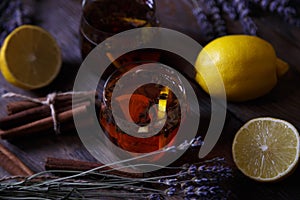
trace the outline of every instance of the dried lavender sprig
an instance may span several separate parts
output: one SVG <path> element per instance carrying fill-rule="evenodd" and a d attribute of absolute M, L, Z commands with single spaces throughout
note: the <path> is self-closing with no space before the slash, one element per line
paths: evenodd
<path fill-rule="evenodd" d="M 236 9 L 239 16 L 239 19 L 243 27 L 244 31 L 245 34 L 254 35 L 258 34 L 257 33 L 257 27 L 252 18 L 249 16 L 250 12 L 249 6 L 247 0 L 233 0 L 232 3 L 233 5 Z"/>
<path fill-rule="evenodd" d="M 22 184 L 23 185 L 9 183 L 6 185 L 1 184 L 0 191 L 2 187 L 3 189 L 9 188 L 10 192 L 14 190 L 19 191 L 17 190 L 22 190 L 23 192 L 30 191 L 35 191 L 46 192 L 56 190 L 56 188 L 60 188 L 59 189 L 62 193 L 70 188 L 75 188 L 79 191 L 83 192 L 87 190 L 89 191 L 93 191 L 98 189 L 118 189 L 118 188 L 129 191 L 134 192 L 142 192 L 147 196 L 151 193 L 151 194 L 155 193 L 156 194 L 163 194 L 163 191 L 158 190 L 141 186 L 137 186 L 133 184 L 136 184 L 140 182 L 134 181 L 133 181 L 129 178 L 118 177 L 120 178 L 118 179 L 114 179 L 110 181 L 100 180 L 86 181 L 88 180 L 72 180 L 68 182 L 56 182 L 46 186 L 29 188 L 29 190 L 24 187 L 21 186 L 24 185 L 28 185 L 33 183 L 28 182 L 28 181 Z M 61 171 L 59 172 L 70 173 L 77 173 L 79 172 L 69 171 Z M 127 194 L 127 196 L 131 196 L 134 194 L 128 193 L 123 193 L 124 195 Z M 143 195 L 140 193 L 138 193 L 138 195 Z"/>
<path fill-rule="evenodd" d="M 129 192 L 121 192 L 117 195 L 121 196 L 125 195 L 126 197 L 147 198 L 153 200 L 159 200 L 164 199 L 164 196 L 181 195 L 189 197 L 193 194 L 196 198 L 200 193 L 204 199 L 213 199 L 218 197 L 224 189 L 218 187 L 218 185 L 213 185 L 217 182 L 208 182 L 213 179 L 212 177 L 208 178 L 204 185 L 200 185 L 200 183 L 194 187 L 195 191 L 191 191 L 194 193 L 185 193 L 186 189 L 182 189 L 182 182 L 185 182 L 192 178 L 192 176 L 187 179 L 180 182 L 179 178 L 175 178 L 177 174 L 173 174 L 164 176 L 165 180 L 168 180 L 163 182 L 169 184 L 162 184 L 169 187 L 162 189 L 154 189 L 142 186 L 143 185 L 135 185 L 156 179 L 158 181 L 162 177 L 154 177 L 138 179 L 133 179 L 124 177 L 120 177 L 111 175 L 106 175 L 114 178 L 110 181 L 100 180 L 68 180 L 68 182 L 52 182 L 51 184 L 41 185 L 42 186 L 37 188 L 34 180 L 30 184 L 29 179 L 21 184 L 8 183 L 4 187 L 0 184 L 5 194 L 10 196 L 15 191 L 21 191 L 24 198 L 32 192 L 38 193 L 42 196 L 52 194 L 53 196 L 62 198 L 69 194 L 71 199 L 76 198 L 67 192 L 69 191 L 77 190 L 79 196 L 80 195 L 93 197 L 98 195 L 97 191 L 100 189 L 116 189 L 120 188 Z M 215 164 L 219 166 L 224 160 L 219 158 L 200 162 L 200 164 Z M 187 165 L 180 167 L 175 167 L 173 169 L 183 169 L 188 170 L 192 168 L 197 170 L 199 168 L 192 164 L 187 167 Z M 202 186 L 210 192 L 206 192 L 207 196 L 203 196 L 204 192 L 199 192 L 197 188 L 202 187 Z M 117 197 L 116 194 L 104 193 L 100 192 L 102 196 L 113 196 Z M 23 186 L 34 184 L 35 186 L 30 188 Z M 209 172 L 207 167 L 205 172 L 201 172 L 204 173 Z M 38 175 L 33 175 L 32 177 L 38 178 Z M 125 187 L 119 183 L 125 184 Z M 173 167 L 169 167 L 171 170 Z"/>
<path fill-rule="evenodd" d="M 36 1 L 38 0 L 22 0 L 23 4 L 21 6 L 22 15 L 22 19 L 24 24 L 29 24 L 33 23 L 36 5 Z"/>
<path fill-rule="evenodd" d="M 174 150 L 176 147 L 174 146 L 170 146 L 172 147 L 167 147 L 160 150 L 139 156 L 132 158 L 127 159 L 125 160 L 119 161 L 112 163 L 104 165 L 94 168 L 90 170 L 85 171 L 78 174 L 73 175 L 56 179 L 48 181 L 42 182 L 44 183 L 39 183 L 36 185 L 34 186 L 40 186 L 50 184 L 54 182 L 58 182 L 63 181 L 70 179 L 71 179 L 84 176 L 96 171 L 100 170 L 103 168 L 112 166 L 118 164 L 130 162 L 130 161 L 139 159 L 162 153 Z M 31 185 L 30 187 L 32 187 Z"/>
<path fill-rule="evenodd" d="M 6 36 L 16 28 L 21 25 L 24 24 L 28 24 L 32 23 L 32 21 L 34 13 L 35 1 L 37 0 L 1 0 L 0 5 L 0 46 L 1 46 Z"/>
<path fill-rule="evenodd" d="M 157 183 L 162 184 L 168 186 L 175 187 L 179 185 L 182 187 L 182 183 L 186 183 L 189 179 L 196 184 L 201 186 L 202 183 L 206 184 L 210 184 L 210 185 L 218 183 L 224 179 L 225 176 L 227 178 L 231 176 L 225 173 L 231 173 L 231 170 L 227 167 L 225 167 L 221 164 L 225 162 L 223 158 L 213 158 L 215 159 L 207 160 L 200 163 L 203 164 L 198 167 L 193 164 L 189 166 L 185 165 L 181 167 L 166 167 L 166 168 L 175 170 L 180 169 L 186 170 L 185 175 L 189 175 L 186 180 L 181 180 L 177 176 L 177 174 L 174 174 L 163 176 L 146 178 L 142 179 L 121 178 L 122 181 L 126 180 L 124 183 L 130 184 L 129 179 L 132 184 L 137 183 L 156 183 L 152 181 L 157 179 Z M 168 188 L 165 192 L 167 196 L 178 194 L 172 189 Z M 116 184 L 121 181 L 119 180 L 109 182 L 111 186 L 111 184 Z M 190 142 L 200 140 L 196 138 Z M 148 191 L 150 190 L 146 188 L 142 188 Z M 107 175 L 113 177 L 115 175 Z M 138 186 L 137 189 L 141 189 Z M 217 177 L 220 176 L 220 178 Z M 104 183 L 107 184 L 109 183 Z M 99 184 L 102 185 L 104 184 Z M 115 186 L 117 185 L 112 185 Z"/>
<path fill-rule="evenodd" d="M 209 20 L 206 14 L 202 8 L 200 7 L 198 2 L 196 1 L 198 0 L 191 0 L 193 4 L 193 10 L 192 8 L 193 14 L 196 18 L 198 25 L 200 26 L 201 32 L 206 39 L 208 41 L 214 38 L 215 37 L 213 29 L 213 25 L 212 24 Z"/>
<path fill-rule="evenodd" d="M 0 7 L 1 11 L 0 9 L 1 16 L 0 14 L 0 45 L 1 45 L 6 36 L 17 27 L 21 25 L 22 24 L 21 9 L 21 1 L 19 0 L 13 0 L 15 1 L 7 0 L 2 0 Z"/>
<path fill-rule="evenodd" d="M 246 34 L 253 35 L 257 35 L 257 27 L 255 23 L 251 17 L 247 16 L 248 17 L 245 17 L 240 20 L 243 27 L 244 27 L 244 31 Z"/>
<path fill-rule="evenodd" d="M 87 175 L 94 172 L 104 168 L 107 167 L 113 166 L 118 164 L 127 163 L 131 161 L 140 159 L 167 152 L 170 152 L 179 150 L 179 151 L 188 149 L 188 148 L 194 144 L 199 143 L 199 140 L 202 138 L 200 137 L 196 138 L 194 138 L 189 141 L 185 141 L 177 146 L 172 146 L 166 147 L 156 151 L 145 154 L 135 157 L 119 161 L 104 165 L 79 173 L 70 176 L 58 178 L 53 180 L 47 181 L 33 185 L 27 187 L 38 187 L 43 185 L 47 185 L 55 182 L 59 182 Z"/>
<path fill-rule="evenodd" d="M 21 186 L 25 185 L 32 184 L 32 183 L 27 182 L 21 185 L 18 185 L 13 183 L 9 183 L 3 186 L 3 188 L 1 183 L 0 191 L 2 195 L 8 196 L 14 195 L 14 192 L 21 191 L 23 198 L 34 193 L 35 196 L 28 197 L 34 199 L 39 192 L 40 196 L 46 195 L 44 196 L 46 197 L 53 193 L 55 197 L 54 199 L 58 199 L 59 196 L 62 196 L 59 199 L 63 199 L 65 193 L 67 193 L 70 189 L 72 190 L 76 189 L 79 193 L 86 197 L 89 196 L 93 196 L 93 192 L 95 192 L 95 198 L 99 193 L 99 189 L 123 189 L 123 192 L 116 194 L 104 193 L 101 190 L 101 196 L 127 197 L 146 198 L 151 194 L 163 194 L 163 191 L 157 189 L 147 188 L 140 186 L 135 186 L 136 182 L 128 180 L 127 182 L 118 180 L 114 180 L 110 182 L 104 183 L 103 184 L 103 180 L 88 180 L 90 181 L 84 180 L 70 180 L 69 182 L 65 182 L 53 183 L 49 185 L 40 187 L 34 187 L 29 189 L 29 190 Z M 74 199 L 70 197 L 65 199 Z M 14 200 L 16 196 L 12 196 Z M 130 191 L 125 193 L 125 190 Z M 7 195 L 4 193 L 8 193 Z"/>
<path fill-rule="evenodd" d="M 228 15 L 230 19 L 234 20 L 236 19 L 238 14 L 237 14 L 236 10 L 228 0 L 216 0 L 216 2 L 222 9 L 222 11 Z"/>
<path fill-rule="evenodd" d="M 216 37 L 217 37 L 221 36 L 226 35 L 226 24 L 223 18 L 222 18 L 220 9 L 214 0 L 208 0 L 204 1 L 206 5 L 212 20 L 214 30 Z"/>
<path fill-rule="evenodd" d="M 225 181 L 232 176 L 232 169 L 224 165 L 224 158 L 217 158 L 210 160 L 197 164 L 186 164 L 182 166 L 182 170 L 176 174 L 179 175 L 175 178 L 164 178 L 157 181 L 164 186 L 168 186 L 164 193 L 168 196 L 171 196 L 180 194 L 184 196 L 185 198 L 190 199 L 194 198 L 199 199 L 200 196 L 202 200 L 203 199 L 221 199 L 226 196 L 224 189 L 220 187 L 220 184 Z"/>
<path fill-rule="evenodd" d="M 14 26 L 10 27 L 9 25 L 20 25 L 22 21 L 19 15 L 21 7 L 21 1 L 19 0 L 15 0 L 17 1 L 9 1 L 9 2 L 5 4 L 5 2 L 2 4 L 0 20 L 1 24 L 1 29 L 5 30 L 10 29 L 10 30 L 14 28 Z"/>
<path fill-rule="evenodd" d="M 209 191 L 214 191 L 213 193 L 207 193 L 210 199 L 214 199 L 215 197 L 209 195 L 213 194 L 217 196 L 222 191 L 216 190 L 215 192 L 216 184 L 216 180 L 223 180 L 215 178 L 218 174 L 222 177 L 222 171 L 215 169 L 221 169 L 224 159 L 220 158 L 216 158 L 200 162 L 196 164 L 186 164 L 180 167 L 165 167 L 177 171 L 168 175 L 145 178 L 132 178 L 124 177 L 108 174 L 103 174 L 103 172 L 89 171 L 83 174 L 91 174 L 104 176 L 106 178 L 99 181 L 100 180 L 88 180 L 69 179 L 73 177 L 77 178 L 77 176 L 68 176 L 65 178 L 52 178 L 51 181 L 43 180 L 40 184 L 36 182 L 36 178 L 43 176 L 45 172 L 41 172 L 30 177 L 21 182 L 0 184 L 0 190 L 5 192 L 6 195 L 10 195 L 15 191 L 21 191 L 22 197 L 38 193 L 42 196 L 51 194 L 56 197 L 63 198 L 67 196 L 71 199 L 76 198 L 73 193 L 73 191 L 77 191 L 76 195 L 80 195 L 93 197 L 99 194 L 97 193 L 100 189 L 122 189 L 130 192 L 119 193 L 122 195 L 126 195 L 126 197 L 132 197 L 146 198 L 156 200 L 164 199 L 164 196 L 181 195 L 188 197 L 189 194 L 184 193 L 186 187 L 188 187 L 188 183 L 194 184 L 195 188 L 203 186 L 201 183 L 208 187 Z M 192 146 L 201 146 L 203 143 L 200 136 L 189 141 L 186 141 L 177 146 L 165 148 L 166 151 L 177 151 L 184 150 Z M 144 186 L 148 183 L 162 184 L 168 188 L 157 189 L 146 187 Z M 82 172 L 66 171 L 64 170 L 60 172 L 82 174 Z M 178 170 L 183 170 L 185 174 L 181 177 L 182 173 L 178 173 Z M 196 191 L 192 194 L 197 197 L 200 193 Z M 202 178 L 202 181 L 196 181 L 197 178 Z M 201 167 L 200 172 L 199 170 L 202 165 L 207 165 L 207 167 Z M 111 196 L 108 192 L 105 196 Z M 199 176 L 201 170 L 202 177 Z M 116 194 L 110 194 L 113 196 Z"/>
<path fill-rule="evenodd" d="M 149 200 L 164 200 L 165 198 L 160 194 L 151 194 L 146 198 Z"/>
<path fill-rule="evenodd" d="M 257 5 L 261 5 L 260 6 L 263 10 L 267 10 L 269 6 L 270 9 L 271 4 L 274 4 L 272 5 L 276 7 L 279 6 L 287 6 L 287 5 L 289 2 L 289 0 L 249 0 L 253 3 Z"/>
<path fill-rule="evenodd" d="M 288 4 L 290 2 L 287 0 L 253 0 L 251 1 L 264 10 L 267 10 L 273 13 L 275 13 L 283 17 L 285 21 L 292 25 L 299 27 L 300 27 L 300 19 L 298 18 L 297 17 L 297 10 Z"/>

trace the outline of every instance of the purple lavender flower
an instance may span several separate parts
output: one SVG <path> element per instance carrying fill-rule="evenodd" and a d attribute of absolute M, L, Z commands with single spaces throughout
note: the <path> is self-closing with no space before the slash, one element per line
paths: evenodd
<path fill-rule="evenodd" d="M 233 20 L 237 18 L 237 14 L 236 10 L 228 0 L 216 0 L 216 2 L 221 8 L 221 10 L 229 16 L 229 18 Z"/>
<path fill-rule="evenodd" d="M 297 14 L 296 9 L 290 6 L 288 0 L 252 0 L 252 2 L 264 10 L 267 10 L 273 13 L 275 13 L 284 18 L 284 20 L 288 22 L 289 24 L 297 26 L 300 26 L 300 19 L 297 18 Z"/>
<path fill-rule="evenodd" d="M 213 0 L 206 0 L 208 1 L 203 1 L 205 2 L 210 15 L 212 20 L 214 31 L 217 37 L 221 36 L 226 35 L 226 29 L 225 22 L 222 17 L 221 14 L 220 7 L 219 9 L 219 4 L 215 4 L 217 3 Z"/>
<path fill-rule="evenodd" d="M 162 200 L 166 199 L 159 194 L 153 193 L 155 194 L 150 194 L 147 199 L 150 200 Z"/>
<path fill-rule="evenodd" d="M 172 196 L 176 194 L 176 188 L 174 187 L 169 187 L 171 188 L 167 188 L 165 191 L 165 194 L 168 196 Z"/>
<path fill-rule="evenodd" d="M 250 11 L 248 3 L 250 1 L 242 0 L 233 0 L 232 2 L 233 6 L 237 9 L 238 16 L 239 14 L 239 19 L 243 27 L 245 33 L 251 35 L 256 35 L 257 33 L 257 27 L 252 18 L 249 16 L 250 12 Z"/>
<path fill-rule="evenodd" d="M 194 5 L 193 14 L 196 18 L 201 30 L 200 32 L 203 33 L 204 37 L 206 37 L 207 40 L 210 40 L 214 38 L 214 34 L 213 27 L 212 23 L 210 22 L 206 14 L 202 8 L 199 5 L 197 1 L 198 0 L 192 0 L 192 1 Z"/>
<path fill-rule="evenodd" d="M 189 196 L 194 196 L 195 195 L 194 190 L 195 187 L 193 186 L 189 186 L 185 188 L 184 188 L 183 192 L 186 197 L 188 196 L 191 197 Z"/>
<path fill-rule="evenodd" d="M 6 36 L 11 32 L 17 27 L 23 24 L 22 20 L 21 5 L 21 1 L 19 0 L 12 1 L 6 0 L 2 0 L 0 3 L 0 9 L 1 13 L 0 18 L 0 45 L 1 45 Z"/>
<path fill-rule="evenodd" d="M 192 165 L 188 168 L 187 173 L 190 175 L 195 175 L 195 174 L 197 170 L 197 166 L 196 165 Z"/>

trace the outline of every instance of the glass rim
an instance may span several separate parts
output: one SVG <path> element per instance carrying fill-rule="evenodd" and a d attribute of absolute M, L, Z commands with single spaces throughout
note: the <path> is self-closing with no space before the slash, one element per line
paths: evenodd
<path fill-rule="evenodd" d="M 89 37 L 87 35 L 83 29 L 82 25 L 83 26 L 88 26 L 89 29 L 92 29 L 92 31 L 98 34 L 105 34 L 106 38 L 110 37 L 116 34 L 117 33 L 112 33 L 100 30 L 91 25 L 86 19 L 82 13 L 81 20 L 81 24 L 80 31 L 81 33 L 85 38 L 86 39 L 94 45 L 96 46 L 100 43 L 98 43 L 94 41 Z"/>
<path fill-rule="evenodd" d="M 83 12 L 81 14 L 81 21 L 80 30 L 83 36 L 90 42 L 94 45 L 98 45 L 99 43 L 96 42 L 91 40 L 83 30 L 82 25 L 83 24 L 93 31 L 93 32 L 101 34 L 105 34 L 106 37 L 109 37 L 114 35 L 120 32 L 111 32 L 105 31 L 98 29 L 91 25 L 87 19 L 86 18 Z M 153 11 L 154 11 L 150 18 L 146 20 L 145 19 L 145 23 L 134 28 L 139 28 L 146 27 L 148 23 L 154 22 L 158 25 L 159 23 L 157 19 L 156 12 L 156 5 L 154 0 L 153 3 L 154 1 Z M 85 5 L 87 1 L 88 0 L 82 0 L 82 7 L 83 9 Z M 93 2 L 98 0 L 92 0 Z M 125 31 L 127 30 L 122 30 Z"/>
<path fill-rule="evenodd" d="M 98 96 L 101 96 L 102 99 L 101 100 L 104 105 L 109 107 L 111 102 L 108 102 L 106 97 L 107 89 L 110 88 L 114 88 L 115 86 L 115 84 L 123 74 L 130 70 L 131 68 L 135 68 L 135 66 L 132 67 L 131 64 L 133 63 L 126 63 L 125 66 L 118 68 L 115 67 L 112 73 L 107 76 L 104 81 L 104 83 L 102 87 L 101 94 Z M 185 99 L 186 92 L 184 88 L 181 88 L 180 90 L 182 94 L 182 95 Z M 110 82 L 111 82 L 113 81 L 115 82 L 114 84 L 109 87 L 108 87 Z M 186 109 L 185 106 L 181 107 L 180 105 L 181 109 L 185 110 Z M 142 71 L 149 70 L 148 68 L 146 69 L 141 69 Z M 173 107 L 177 106 L 176 104 L 172 106 L 170 107 Z M 133 62 L 136 64 L 138 64 L 138 62 Z M 178 76 L 180 83 L 181 81 L 181 80 Z M 141 63 L 142 64 L 143 64 L 142 60 Z M 173 94 L 176 96 L 175 93 Z M 179 85 L 178 88 L 180 88 Z M 178 98 L 180 98 L 179 97 L 175 97 Z"/>

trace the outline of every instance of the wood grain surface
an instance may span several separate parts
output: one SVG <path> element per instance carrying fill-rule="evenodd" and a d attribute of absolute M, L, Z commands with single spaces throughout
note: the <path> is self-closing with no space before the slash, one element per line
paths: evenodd
<path fill-rule="evenodd" d="M 299 131 L 300 129 L 300 90 L 298 91 L 300 84 L 300 30 L 284 23 L 278 16 L 264 15 L 254 19 L 259 29 L 258 34 L 273 45 L 279 57 L 289 63 L 290 69 L 286 75 L 280 79 L 278 85 L 267 95 L 259 99 L 242 103 L 228 103 L 226 122 L 220 140 L 209 157 L 216 156 L 224 156 L 234 169 L 231 153 L 231 146 L 234 135 L 239 128 L 248 120 L 256 117 L 269 116 L 283 119 L 293 123 Z M 2 90 L 10 91 L 36 97 L 44 96 L 50 92 L 57 91 L 68 91 L 72 89 L 74 79 L 81 63 L 79 40 L 79 25 L 81 10 L 80 0 L 67 0 L 63 1 L 46 0 L 38 2 L 35 15 L 37 24 L 49 31 L 57 40 L 62 50 L 63 56 L 63 63 L 61 72 L 54 82 L 45 88 L 33 91 L 25 91 L 8 84 L 0 74 L 0 86 Z M 76 134 L 72 133 L 56 136 L 38 137 L 28 140 L 16 141 L 12 143 L 5 141 L 0 141 L 3 145 L 9 149 L 23 161 L 32 171 L 37 172 L 42 171 L 47 157 L 56 157 L 68 159 L 75 159 L 91 161 L 96 161 L 84 147 Z M 233 181 L 229 187 L 232 192 L 231 199 L 300 199 L 299 181 L 300 177 L 300 171 L 298 167 L 293 175 L 283 181 L 272 184 L 257 183 L 247 178 L 237 171 Z M 161 26 L 179 31 L 197 40 L 200 44 L 205 45 L 205 41 L 201 36 L 199 27 L 191 12 L 191 5 L 189 0 L 157 0 L 157 11 Z M 199 88 L 198 94 L 202 99 L 200 103 L 204 115 L 209 115 L 209 105 L 206 101 L 209 97 Z M 227 24 L 228 32 L 232 34 L 243 33 L 239 23 L 235 21 Z M 5 105 L 13 99 L 0 99 L 0 118 L 6 115 Z M 7 172 L 0 168 L 0 177 L 9 176 Z M 189 162 L 190 156 L 183 156 L 181 162 Z"/>

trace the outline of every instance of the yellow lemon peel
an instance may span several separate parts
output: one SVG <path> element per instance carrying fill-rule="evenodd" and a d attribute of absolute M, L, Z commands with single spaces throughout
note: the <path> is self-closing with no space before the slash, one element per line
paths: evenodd
<path fill-rule="evenodd" d="M 288 64 L 277 57 L 274 49 L 270 43 L 256 36 L 240 35 L 231 35 L 229 36 L 225 36 L 215 39 L 204 47 L 199 54 L 195 63 L 196 73 L 195 79 L 206 92 L 213 96 L 219 96 L 222 91 L 222 85 L 225 89 L 226 95 L 229 101 L 244 101 L 254 99 L 264 95 L 270 91 L 276 85 L 278 78 L 288 71 Z"/>

